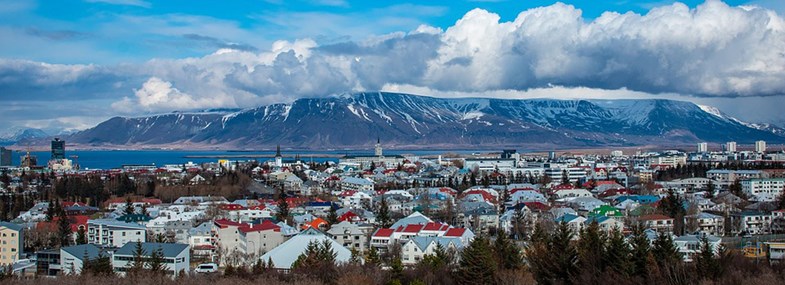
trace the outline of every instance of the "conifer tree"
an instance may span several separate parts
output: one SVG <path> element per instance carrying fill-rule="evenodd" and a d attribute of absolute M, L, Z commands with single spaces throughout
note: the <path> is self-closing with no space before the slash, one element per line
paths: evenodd
<path fill-rule="evenodd" d="M 280 221 L 282 221 L 287 224 L 289 223 L 289 219 L 290 211 L 288 203 L 286 199 L 287 197 L 286 193 L 284 192 L 282 187 L 279 193 L 278 206 L 278 210 L 276 214 L 276 218 Z"/>
<path fill-rule="evenodd" d="M 626 242 L 623 235 L 620 230 L 621 229 L 615 228 L 608 236 L 606 246 L 603 257 L 603 262 L 608 270 L 612 270 L 618 274 L 626 275 L 632 266 L 630 254 L 631 254 L 631 250 L 629 246 Z"/>
<path fill-rule="evenodd" d="M 130 197 L 127 197 L 125 206 L 124 210 L 124 214 L 127 215 L 131 215 L 135 213 L 134 207 Z"/>
<path fill-rule="evenodd" d="M 132 274 L 140 273 L 141 271 L 145 269 L 145 255 L 144 250 L 140 241 L 136 241 L 133 253 L 133 260 L 128 271 Z"/>
<path fill-rule="evenodd" d="M 365 258 L 365 264 L 372 267 L 375 267 L 379 265 L 381 261 L 381 259 L 377 250 L 375 247 L 371 246 L 369 250 L 367 252 Z"/>
<path fill-rule="evenodd" d="M 492 249 L 490 243 L 487 238 L 481 236 L 475 238 L 461 253 L 461 257 L 457 274 L 457 279 L 460 284 L 492 284 L 496 283 L 495 276 L 497 265 L 492 253 Z"/>
<path fill-rule="evenodd" d="M 86 244 L 87 242 L 87 238 L 85 230 L 83 227 L 80 227 L 77 232 L 76 243 L 77 245 Z"/>
<path fill-rule="evenodd" d="M 59 244 L 62 248 L 71 245 L 72 237 L 72 232 L 70 222 L 63 208 L 59 208 L 57 225 L 58 227 Z"/>
<path fill-rule="evenodd" d="M 549 250 L 554 254 L 555 260 L 556 275 L 560 280 L 561 283 L 571 283 L 571 279 L 578 273 L 578 253 L 575 247 L 572 243 L 573 234 L 566 222 L 561 222 L 549 240 L 551 240 Z"/>
<path fill-rule="evenodd" d="M 336 208 L 331 202 L 328 214 L 326 218 L 326 220 L 330 226 L 334 225 L 338 223 L 338 218 Z"/>
<path fill-rule="evenodd" d="M 504 229 L 500 229 L 497 234 L 496 240 L 494 242 L 494 251 L 499 269 L 519 269 L 522 265 L 522 258 L 520 249 L 509 238 Z"/>
<path fill-rule="evenodd" d="M 664 233 L 660 233 L 657 238 L 653 243 L 652 252 L 657 263 L 662 267 L 675 265 L 681 262 L 682 258 L 680 253 L 676 247 L 670 234 Z"/>
<path fill-rule="evenodd" d="M 164 258 L 163 251 L 161 247 L 156 248 L 158 249 L 152 250 L 154 251 L 150 254 L 149 263 L 149 269 L 151 273 L 156 274 L 164 273 L 165 268 L 164 265 Z"/>
<path fill-rule="evenodd" d="M 391 226 L 392 225 L 389 211 L 389 207 L 387 203 L 386 199 L 384 195 L 382 195 L 382 199 L 380 203 L 378 213 L 376 218 L 377 222 L 381 228 L 387 228 Z"/>
<path fill-rule="evenodd" d="M 630 240 L 631 254 L 631 275 L 641 277 L 645 280 L 647 280 L 649 276 L 648 264 L 651 251 L 650 243 L 642 226 L 638 225 L 633 228 L 633 234 Z"/>
<path fill-rule="evenodd" d="M 721 269 L 719 261 L 715 254 L 715 251 L 713 247 L 709 242 L 707 237 L 703 236 L 700 240 L 700 251 L 694 258 L 696 268 L 698 273 L 700 277 L 707 279 L 716 279 L 719 277 L 722 270 Z"/>
<path fill-rule="evenodd" d="M 585 228 L 580 231 L 579 241 L 577 244 L 577 249 L 580 267 L 589 274 L 595 278 L 599 278 L 603 271 L 605 266 L 603 262 L 605 253 L 605 234 L 600 231 L 599 224 L 594 220 Z"/>

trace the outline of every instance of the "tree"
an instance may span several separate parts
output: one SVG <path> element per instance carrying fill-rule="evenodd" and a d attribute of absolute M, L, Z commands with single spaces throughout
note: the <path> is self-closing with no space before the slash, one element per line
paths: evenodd
<path fill-rule="evenodd" d="M 135 210 L 132 201 L 130 197 L 127 197 L 126 202 L 124 209 L 124 214 L 127 215 L 131 215 L 135 213 Z"/>
<path fill-rule="evenodd" d="M 776 201 L 776 207 L 778 210 L 781 209 L 785 209 L 785 186 L 784 189 L 781 190 L 781 192 Z"/>
<path fill-rule="evenodd" d="M 328 214 L 326 218 L 326 220 L 330 226 L 331 226 L 338 223 L 338 218 L 336 210 L 336 206 L 331 203 L 330 202 L 330 206 Z"/>
<path fill-rule="evenodd" d="M 492 284 L 496 283 L 495 276 L 497 266 L 493 256 L 491 246 L 487 238 L 481 236 L 475 238 L 461 253 L 461 258 L 459 263 L 459 267 L 456 273 L 460 284 Z"/>
<path fill-rule="evenodd" d="M 377 250 L 375 247 L 371 246 L 369 250 L 367 252 L 365 258 L 365 264 L 369 266 L 374 267 L 378 266 L 381 262 L 381 259 Z"/>
<path fill-rule="evenodd" d="M 146 216 L 150 217 L 149 216 L 149 214 L 147 204 L 145 203 L 146 204 L 142 204 L 141 211 L 141 215 Z"/>
<path fill-rule="evenodd" d="M 741 183 L 739 179 L 737 179 L 728 187 L 729 192 L 745 200 L 749 199 L 748 198 L 744 192 L 743 193 Z"/>
<path fill-rule="evenodd" d="M 632 266 L 630 257 L 631 251 L 629 246 L 626 242 L 623 235 L 620 230 L 621 229 L 616 228 L 609 234 L 603 257 L 603 264 L 610 270 L 622 275 L 626 275 Z"/>
<path fill-rule="evenodd" d="M 720 261 L 716 257 L 715 252 L 713 246 L 709 243 L 708 239 L 705 235 L 701 238 L 700 245 L 700 252 L 694 257 L 696 269 L 700 277 L 707 279 L 711 279 L 715 280 L 720 277 L 722 271 Z"/>
<path fill-rule="evenodd" d="M 674 218 L 674 231 L 678 234 L 682 234 L 684 230 L 684 218 L 686 211 L 684 208 L 684 200 L 680 197 L 674 193 L 673 189 L 669 189 L 666 197 L 661 200 L 658 206 L 660 211 L 664 214 L 670 217 Z"/>
<path fill-rule="evenodd" d="M 72 240 L 72 232 L 70 222 L 63 208 L 59 208 L 57 226 L 58 230 L 59 242 L 60 247 L 66 247 L 70 245 Z"/>
<path fill-rule="evenodd" d="M 596 221 L 592 221 L 588 226 L 580 231 L 579 240 L 577 244 L 578 262 L 582 269 L 593 278 L 594 281 L 599 281 L 605 268 L 605 264 L 603 264 L 605 253 L 605 243 L 606 237 L 600 230 L 599 225 Z"/>
<path fill-rule="evenodd" d="M 649 276 L 648 264 L 651 251 L 650 243 L 642 225 L 638 225 L 633 228 L 633 234 L 630 240 L 631 250 L 631 275 L 641 277 L 645 280 L 647 280 Z"/>
<path fill-rule="evenodd" d="M 144 250 L 140 241 L 136 241 L 133 253 L 133 258 L 132 262 L 129 267 L 128 272 L 132 274 L 140 273 L 145 267 L 145 255 Z"/>
<path fill-rule="evenodd" d="M 716 185 L 712 182 L 714 181 L 710 180 L 707 185 L 706 188 L 706 193 L 705 198 L 707 198 L 709 199 L 714 197 L 714 192 L 716 189 Z"/>
<path fill-rule="evenodd" d="M 55 201 L 49 201 L 48 204 L 46 215 L 46 221 L 51 222 L 53 219 L 54 215 L 58 214 L 57 213 L 56 210 L 56 206 L 54 206 L 58 203 Z"/>
<path fill-rule="evenodd" d="M 379 227 L 383 228 L 387 228 L 391 226 L 392 225 L 389 211 L 389 207 L 386 201 L 386 198 L 383 194 L 382 197 L 379 207 L 378 213 L 376 219 L 379 225 Z"/>
<path fill-rule="evenodd" d="M 155 274 L 159 274 L 164 273 L 165 268 L 164 265 L 164 258 L 163 251 L 161 247 L 156 248 L 158 249 L 153 250 L 151 254 L 150 253 L 149 264 L 149 269 L 151 273 Z"/>
<path fill-rule="evenodd" d="M 86 244 L 87 242 L 87 238 L 86 234 L 85 229 L 84 227 L 79 227 L 77 232 L 76 243 L 77 245 Z"/>
<path fill-rule="evenodd" d="M 509 238 L 507 233 L 502 229 L 500 229 L 497 234 L 496 240 L 494 242 L 494 251 L 498 267 L 503 270 L 518 269 L 521 267 L 523 262 L 520 249 Z"/>
<path fill-rule="evenodd" d="M 279 220 L 284 222 L 288 224 L 289 222 L 289 218 L 290 212 L 288 203 L 286 199 L 287 197 L 286 193 L 284 192 L 282 187 L 279 193 L 278 206 L 278 210 L 276 214 L 276 218 Z"/>
<path fill-rule="evenodd" d="M 567 171 L 566 169 L 562 171 L 562 175 L 561 182 L 562 185 L 566 185 L 570 183 L 569 180 L 569 176 Z"/>
<path fill-rule="evenodd" d="M 657 263 L 662 267 L 667 267 L 675 265 L 681 262 L 682 260 L 681 254 L 676 247 L 670 234 L 664 233 L 660 233 L 657 237 L 657 239 L 653 242 L 652 253 Z"/>

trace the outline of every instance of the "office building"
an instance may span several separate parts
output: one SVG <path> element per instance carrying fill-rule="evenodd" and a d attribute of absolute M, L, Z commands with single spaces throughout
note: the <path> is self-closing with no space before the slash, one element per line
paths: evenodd
<path fill-rule="evenodd" d="M 65 159 L 65 141 L 62 140 L 58 138 L 55 138 L 55 139 L 51 141 L 51 160 L 61 159 Z"/>
<path fill-rule="evenodd" d="M 0 166 L 11 166 L 12 160 L 12 152 L 11 150 L 4 147 L 0 147 Z"/>

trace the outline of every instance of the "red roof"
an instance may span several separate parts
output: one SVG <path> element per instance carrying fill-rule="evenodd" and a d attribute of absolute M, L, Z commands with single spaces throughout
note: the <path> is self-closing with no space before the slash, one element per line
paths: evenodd
<path fill-rule="evenodd" d="M 649 215 L 645 215 L 640 217 L 639 219 L 642 220 L 646 221 L 653 220 L 666 220 L 673 219 L 673 218 L 660 214 L 651 214 Z"/>
<path fill-rule="evenodd" d="M 404 229 L 403 227 L 402 232 L 409 233 L 418 233 L 425 227 L 422 225 L 414 224 L 412 225 L 407 225 Z"/>
<path fill-rule="evenodd" d="M 351 221 L 349 222 L 356 220 L 356 218 L 359 218 L 359 216 L 350 211 L 348 211 L 342 215 L 337 219 L 340 221 Z"/>
<path fill-rule="evenodd" d="M 71 233 L 76 233 L 80 226 L 86 227 L 89 217 L 82 215 L 75 215 L 73 216 L 67 216 L 71 229 Z M 48 230 L 51 231 L 57 231 L 57 223 L 60 217 L 54 216 L 51 222 L 40 222 L 36 224 L 36 229 Z"/>
<path fill-rule="evenodd" d="M 380 228 L 372 235 L 375 237 L 391 237 L 394 232 L 394 230 L 392 229 L 384 228 Z"/>
<path fill-rule="evenodd" d="M 278 232 L 280 232 L 280 226 L 277 225 L 266 219 L 263 223 L 259 224 L 249 224 L 251 225 L 246 224 L 246 226 L 239 227 L 238 230 L 245 233 L 251 232 L 255 232 L 271 230 Z"/>
<path fill-rule="evenodd" d="M 547 211 L 550 210 L 551 207 L 541 202 L 524 202 L 524 206 L 525 205 L 531 210 Z"/>
<path fill-rule="evenodd" d="M 218 219 L 214 221 L 214 223 L 215 225 L 223 229 L 231 226 L 238 227 L 244 225 L 243 223 L 240 223 L 225 219 Z"/>
<path fill-rule="evenodd" d="M 429 231 L 443 231 L 450 227 L 449 226 L 449 225 L 432 222 L 431 223 L 427 223 L 422 230 Z"/>
<path fill-rule="evenodd" d="M 449 237 L 458 237 L 463 236 L 466 230 L 465 228 L 450 228 L 444 235 L 444 236 Z"/>
<path fill-rule="evenodd" d="M 559 184 L 561 185 L 554 186 L 552 190 L 556 191 L 557 190 L 561 190 L 574 189 L 573 185 L 571 184 Z"/>

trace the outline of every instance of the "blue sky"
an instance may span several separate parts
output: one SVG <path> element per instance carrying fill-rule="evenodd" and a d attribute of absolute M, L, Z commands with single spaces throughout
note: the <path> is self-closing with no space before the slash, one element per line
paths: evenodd
<path fill-rule="evenodd" d="M 44 128 L 49 131 L 86 128 L 115 115 L 132 116 L 209 107 L 246 107 L 361 90 L 391 90 L 447 97 L 469 96 L 583 98 L 668 98 L 718 106 L 725 112 L 749 121 L 785 123 L 785 116 L 770 103 L 785 100 L 782 82 L 784 55 L 775 51 L 785 44 L 782 22 L 785 0 L 693 0 L 677 1 L 579 0 L 561 2 L 534 0 L 421 1 L 245 0 L 202 1 L 184 0 L 147 1 L 143 0 L 0 0 L 0 86 L 1 116 L 12 125 Z"/>

